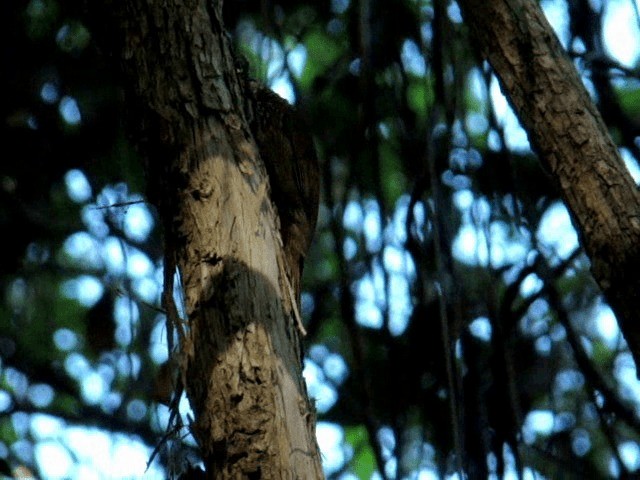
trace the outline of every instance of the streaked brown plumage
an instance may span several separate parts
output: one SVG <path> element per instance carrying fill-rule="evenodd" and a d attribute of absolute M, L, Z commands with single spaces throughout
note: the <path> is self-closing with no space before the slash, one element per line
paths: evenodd
<path fill-rule="evenodd" d="M 272 199 L 277 209 L 280 220 L 281 233 L 290 279 L 299 305 L 300 299 L 300 282 L 304 259 L 311 243 L 316 225 L 319 201 L 320 177 L 318 161 L 313 139 L 308 128 L 296 109 L 285 100 L 269 89 L 254 84 L 251 89 L 255 101 L 253 111 L 253 132 L 261 157 L 264 161 L 270 182 Z"/>

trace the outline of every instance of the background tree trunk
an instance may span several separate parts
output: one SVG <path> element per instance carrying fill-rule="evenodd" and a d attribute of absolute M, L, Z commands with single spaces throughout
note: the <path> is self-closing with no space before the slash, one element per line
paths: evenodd
<path fill-rule="evenodd" d="M 171 321 L 181 334 L 180 370 L 195 417 L 192 430 L 200 446 L 208 478 L 322 478 L 322 470 L 315 435 L 315 417 L 303 382 L 299 334 L 294 317 L 290 282 L 285 273 L 283 247 L 276 226 L 276 215 L 271 202 L 265 169 L 258 155 L 244 110 L 245 95 L 222 24 L 221 1 L 153 2 L 139 1 L 101 3 L 104 10 L 92 12 L 102 21 L 110 18 L 105 30 L 115 44 L 114 53 L 122 62 L 134 133 L 148 162 L 148 182 L 152 201 L 157 204 L 165 229 L 166 268 L 164 303 Z M 170 290 L 174 267 L 178 268 L 182 283 L 186 320 L 180 320 Z"/>
<path fill-rule="evenodd" d="M 529 136 L 530 142 L 545 167 L 554 178 L 572 215 L 590 260 L 592 273 L 617 317 L 620 327 L 634 357 L 636 366 L 640 365 L 640 327 L 638 320 L 640 305 L 640 194 L 577 72 L 537 3 L 530 0 L 461 0 L 460 5 L 474 41 L 491 64 L 500 80 L 503 89 Z"/>

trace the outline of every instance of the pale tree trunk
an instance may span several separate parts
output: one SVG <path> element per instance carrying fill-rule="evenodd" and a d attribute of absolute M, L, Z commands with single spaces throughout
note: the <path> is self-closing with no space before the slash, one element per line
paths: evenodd
<path fill-rule="evenodd" d="M 592 273 L 617 317 L 622 332 L 629 346 L 637 367 L 640 361 L 640 194 L 574 66 L 558 40 L 537 2 L 530 0 L 459 0 L 465 21 L 469 27 L 473 42 L 490 62 L 500 81 L 502 88 L 527 132 L 533 148 L 555 180 L 568 207 L 590 261 Z"/>
<path fill-rule="evenodd" d="M 171 295 L 164 295 L 166 309 L 177 330 L 182 332 L 180 361 L 181 377 L 196 418 L 192 429 L 201 450 L 208 478 L 313 479 L 323 477 L 315 435 L 315 420 L 301 372 L 300 330 L 296 324 L 291 283 L 285 274 L 283 247 L 270 197 L 266 172 L 260 159 L 245 114 L 245 95 L 222 24 L 221 1 L 195 0 L 165 1 L 130 0 L 100 2 L 100 6 L 90 5 L 93 21 L 105 22 L 101 35 L 112 37 L 114 53 L 121 63 L 135 134 L 148 161 L 148 182 L 164 226 L 167 271 L 165 288 L 170 288 L 173 266 L 180 272 L 187 318 L 180 320 Z"/>

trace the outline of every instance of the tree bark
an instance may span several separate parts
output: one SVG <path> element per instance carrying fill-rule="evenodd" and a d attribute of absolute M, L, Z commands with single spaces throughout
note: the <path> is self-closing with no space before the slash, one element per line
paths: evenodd
<path fill-rule="evenodd" d="M 501 83 L 502 88 L 528 134 L 531 145 L 555 181 L 571 214 L 586 252 L 590 259 L 592 273 L 617 317 L 621 329 L 636 363 L 640 368 L 640 324 L 638 320 L 640 309 L 640 194 L 607 130 L 578 73 L 545 17 L 537 2 L 529 0 L 459 0 L 460 6 L 474 42 L 491 64 Z"/>
<path fill-rule="evenodd" d="M 89 6 L 93 19 L 104 23 L 102 35 L 111 37 L 113 52 L 121 64 L 133 132 L 148 163 L 150 198 L 156 203 L 165 231 L 165 305 L 170 321 L 180 333 L 180 375 L 195 415 L 192 431 L 200 447 L 208 478 L 310 479 L 323 477 L 315 433 L 315 418 L 302 375 L 301 350 L 291 283 L 286 271 L 282 241 L 277 229 L 277 217 L 271 201 L 267 175 L 255 145 L 246 114 L 246 97 L 222 23 L 222 1 L 193 0 L 158 2 L 144 0 L 106 1 Z M 181 276 L 186 319 L 180 319 L 173 298 L 171 286 L 175 266 Z"/>

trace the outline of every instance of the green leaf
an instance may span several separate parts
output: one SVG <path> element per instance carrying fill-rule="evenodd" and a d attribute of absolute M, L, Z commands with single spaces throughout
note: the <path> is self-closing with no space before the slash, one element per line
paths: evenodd
<path fill-rule="evenodd" d="M 409 105 L 416 114 L 419 119 L 424 119 L 434 103 L 433 94 L 430 78 L 425 79 L 421 77 L 420 79 L 411 83 L 407 90 L 407 98 Z"/>
<path fill-rule="evenodd" d="M 368 433 L 366 429 L 363 425 L 345 427 L 345 441 L 352 446 L 355 453 L 350 463 L 353 472 L 359 479 L 366 480 L 370 479 L 373 474 L 376 470 L 376 464 L 375 457 L 370 442 Z"/>
<path fill-rule="evenodd" d="M 300 79 L 300 86 L 305 89 L 310 87 L 313 81 L 319 76 L 325 73 L 329 68 L 333 66 L 337 59 L 340 58 L 344 51 L 344 47 L 336 38 L 317 28 L 308 33 L 304 39 L 304 45 L 307 51 L 307 58 L 305 66 Z"/>
<path fill-rule="evenodd" d="M 629 116 L 634 117 L 638 117 L 640 114 L 640 88 L 635 88 L 627 87 L 618 89 L 617 92 L 620 102 L 620 106 Z"/>
<path fill-rule="evenodd" d="M 352 462 L 354 466 L 354 472 L 359 479 L 370 479 L 376 470 L 375 466 L 376 466 L 375 458 L 372 447 L 368 446 L 360 450 L 353 459 Z"/>
<path fill-rule="evenodd" d="M 382 185 L 387 205 L 394 205 L 400 196 L 407 191 L 407 184 L 405 176 L 402 173 L 402 166 L 396 150 L 393 146 L 388 143 L 383 143 L 380 147 L 381 162 L 380 167 L 380 176 L 383 180 Z"/>

